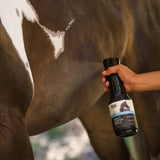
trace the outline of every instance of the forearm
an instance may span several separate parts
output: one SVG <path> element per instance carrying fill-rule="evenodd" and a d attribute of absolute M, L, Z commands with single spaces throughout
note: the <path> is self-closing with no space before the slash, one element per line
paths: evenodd
<path fill-rule="evenodd" d="M 155 72 L 151 72 L 139 74 L 138 73 L 134 80 L 135 82 L 134 90 L 137 91 L 143 91 L 156 90 L 160 90 L 160 71 L 153 71 Z"/>
<path fill-rule="evenodd" d="M 107 87 L 104 88 L 105 91 L 109 91 L 108 85 L 109 87 L 109 82 L 107 81 L 106 80 L 105 76 L 111 76 L 109 75 L 113 74 L 117 73 L 121 80 L 122 80 L 127 91 L 128 92 L 138 92 L 143 91 L 156 90 L 160 90 L 160 71 L 155 71 L 146 73 L 138 74 L 135 73 L 127 67 L 123 65 L 118 65 L 110 67 L 108 69 L 102 72 L 102 81 L 105 82 L 105 83 Z"/>

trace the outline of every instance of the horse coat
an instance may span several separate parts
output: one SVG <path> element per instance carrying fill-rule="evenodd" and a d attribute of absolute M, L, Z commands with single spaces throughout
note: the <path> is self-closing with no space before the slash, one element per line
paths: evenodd
<path fill-rule="evenodd" d="M 122 1 L 100 0 L 94 0 L 90 1 L 80 0 L 69 1 L 63 0 L 49 0 L 45 1 L 41 0 L 0 0 L 0 76 L 0 159 L 17 160 L 28 160 L 33 159 L 33 156 L 28 136 L 38 134 L 47 130 L 65 123 L 77 117 L 81 120 L 87 131 L 94 148 L 99 157 L 103 160 L 113 159 L 114 160 L 127 160 L 130 156 L 122 139 L 118 139 L 114 136 L 110 118 L 107 109 L 107 104 L 109 99 L 109 95 L 103 92 L 103 85 L 101 81 L 101 73 L 103 69 L 102 60 L 108 57 L 120 57 L 124 63 L 138 73 L 160 69 L 159 60 L 160 56 L 159 52 L 160 46 L 160 28 L 158 19 L 160 15 L 160 3 L 157 1 L 146 0 L 138 1 L 126 0 Z M 135 138 L 134 142 L 137 148 L 137 156 L 132 158 L 136 160 L 143 160 L 158 156 L 160 145 L 160 139 L 158 136 L 160 132 L 159 115 L 160 108 L 159 91 L 152 92 L 134 93 L 133 97 L 138 120 L 143 133 L 145 142 L 147 147 L 144 151 L 149 154 L 140 152 L 144 147 L 142 141 L 141 134 Z"/>

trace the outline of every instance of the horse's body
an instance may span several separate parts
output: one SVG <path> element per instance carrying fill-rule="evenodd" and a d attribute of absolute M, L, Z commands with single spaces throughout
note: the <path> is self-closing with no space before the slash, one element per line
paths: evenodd
<path fill-rule="evenodd" d="M 13 34 L 7 26 L 13 23 L 4 23 L 3 17 L 8 8 L 1 13 L 0 36 L 0 72 L 1 76 L 0 85 L 0 114 L 1 118 L 0 149 L 0 159 L 24 160 L 33 159 L 31 148 L 29 142 L 28 135 L 38 134 L 51 128 L 58 126 L 75 118 L 78 116 L 86 128 L 90 137 L 91 142 L 100 158 L 104 160 L 110 159 L 117 160 L 128 160 L 129 156 L 123 141 L 114 136 L 109 116 L 107 112 L 107 99 L 108 95 L 103 93 L 103 85 L 101 81 L 101 73 L 103 69 L 102 60 L 108 57 L 120 57 L 124 63 L 133 69 L 137 72 L 142 72 L 156 70 L 160 69 L 159 61 L 160 57 L 159 53 L 160 45 L 158 41 L 160 38 L 160 28 L 158 16 L 160 16 L 160 5 L 158 1 L 145 2 L 145 1 L 113 1 L 94 0 L 90 1 L 80 0 L 82 1 L 49 0 L 45 1 L 41 0 L 20 1 L 16 0 L 16 5 L 11 7 L 15 8 L 13 16 L 18 16 L 16 25 L 21 26 L 22 21 L 24 44 L 15 41 L 14 36 L 20 36 L 17 38 L 22 38 L 19 27 Z M 134 93 L 135 105 L 138 119 L 143 132 L 150 155 L 157 156 L 160 150 L 160 138 L 158 136 L 160 132 L 159 115 L 159 92 Z M 146 156 L 140 155 L 138 160 L 147 160 Z M 0 6 L 3 6 L 4 2 L 0 2 Z M 9 4 L 14 2 L 7 0 Z M 10 9 L 9 15 L 12 13 Z"/>

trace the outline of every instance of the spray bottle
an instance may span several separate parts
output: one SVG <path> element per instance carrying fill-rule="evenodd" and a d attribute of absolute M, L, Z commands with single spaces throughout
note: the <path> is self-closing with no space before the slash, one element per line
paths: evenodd
<path fill-rule="evenodd" d="M 106 78 L 109 82 L 110 95 L 109 110 L 112 121 L 114 131 L 117 137 L 126 137 L 131 136 L 137 134 L 138 130 L 137 120 L 136 117 L 133 102 L 127 93 L 122 81 L 120 79 L 118 75 L 119 74 L 111 74 L 111 75 L 106 77 Z M 120 64 L 120 62 L 119 58 L 106 58 L 108 59 L 104 59 L 103 62 L 105 69 L 107 69 L 112 66 L 114 66 Z"/>

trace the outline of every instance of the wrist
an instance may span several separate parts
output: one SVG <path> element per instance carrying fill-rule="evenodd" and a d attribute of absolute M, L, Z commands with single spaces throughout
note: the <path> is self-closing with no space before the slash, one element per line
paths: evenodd
<path fill-rule="evenodd" d="M 134 82 L 134 86 L 133 91 L 143 91 L 156 90 L 160 89 L 160 81 L 158 80 L 160 77 L 160 73 L 159 71 L 157 72 L 151 72 L 139 74 L 136 75 L 133 80 Z"/>
<path fill-rule="evenodd" d="M 130 83 L 126 84 L 125 88 L 126 87 L 127 92 L 136 92 L 141 91 L 141 88 L 143 84 L 141 83 L 143 83 L 141 79 L 139 74 L 134 73 L 134 75 L 132 75 L 128 81 Z"/>

